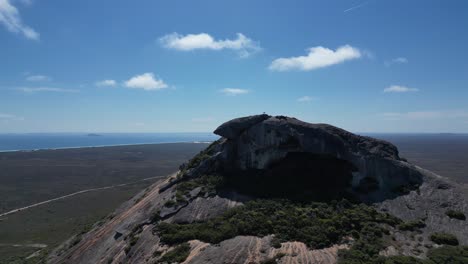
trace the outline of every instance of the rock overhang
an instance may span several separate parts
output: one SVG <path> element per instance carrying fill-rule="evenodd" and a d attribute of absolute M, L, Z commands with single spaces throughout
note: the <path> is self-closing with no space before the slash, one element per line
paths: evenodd
<path fill-rule="evenodd" d="M 422 182 L 422 174 L 412 165 L 402 160 L 399 156 L 398 149 L 389 142 L 368 137 L 356 135 L 345 130 L 326 124 L 313 124 L 304 122 L 297 119 L 284 116 L 270 116 L 265 114 L 234 119 L 223 124 L 214 131 L 217 134 L 227 139 L 222 143 L 220 161 L 225 170 L 264 170 L 286 158 L 289 153 L 308 153 L 318 155 L 324 155 L 348 162 L 356 168 L 350 184 L 355 188 L 373 181 L 380 191 L 373 194 L 366 194 L 366 196 L 375 196 L 371 199 L 378 199 L 391 193 L 402 186 L 416 186 Z"/>

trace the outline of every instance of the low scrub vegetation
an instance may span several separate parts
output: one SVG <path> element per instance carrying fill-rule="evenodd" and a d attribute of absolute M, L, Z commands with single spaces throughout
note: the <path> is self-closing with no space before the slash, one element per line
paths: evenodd
<path fill-rule="evenodd" d="M 428 254 L 428 259 L 433 262 L 428 262 L 428 264 L 443 264 L 447 263 L 454 264 L 464 264 L 468 263 L 468 246 L 444 246 L 439 248 L 431 249 Z"/>
<path fill-rule="evenodd" d="M 454 210 L 448 210 L 446 213 L 447 216 L 454 219 L 463 220 L 463 221 L 466 220 L 466 217 L 464 213 L 460 211 Z"/>
<path fill-rule="evenodd" d="M 430 237 L 431 241 L 432 241 L 437 244 L 446 245 L 450 245 L 455 246 L 459 244 L 457 237 L 451 234 L 445 233 L 433 233 Z"/>
<path fill-rule="evenodd" d="M 302 241 L 311 248 L 324 248 L 340 242 L 344 237 L 351 236 L 357 238 L 371 234 L 380 236 L 387 231 L 380 225 L 385 224 L 396 226 L 401 221 L 389 215 L 377 212 L 374 208 L 361 204 L 353 204 L 345 200 L 339 202 L 325 203 L 294 203 L 287 200 L 256 200 L 247 203 L 243 206 L 231 209 L 221 216 L 204 222 L 188 224 L 159 223 L 156 227 L 156 231 L 159 235 L 162 242 L 171 245 L 182 243 L 194 239 L 198 239 L 205 242 L 216 243 L 240 235 L 249 235 L 261 237 L 275 233 L 277 239 L 276 244 L 282 241 Z"/>
<path fill-rule="evenodd" d="M 169 251 L 162 256 L 158 262 L 159 263 L 179 263 L 183 262 L 187 258 L 190 253 L 191 248 L 189 244 L 187 243 L 183 243 L 179 245 L 178 245 L 173 249 Z"/>
<path fill-rule="evenodd" d="M 220 140 L 217 140 L 212 143 L 205 149 L 200 152 L 191 159 L 187 164 L 186 169 L 190 169 L 194 168 L 198 166 L 204 161 L 208 159 L 214 154 L 214 150 L 216 146 L 217 145 L 218 145 Z"/>
<path fill-rule="evenodd" d="M 419 229 L 424 228 L 426 225 L 423 220 L 414 220 L 416 221 L 411 221 L 405 222 L 399 225 L 398 224 L 398 229 L 402 231 L 415 231 Z"/>
<path fill-rule="evenodd" d="M 373 258 L 369 258 L 368 252 L 354 249 L 348 251 L 340 251 L 340 258 L 338 264 L 464 264 L 468 263 L 468 246 L 442 246 L 444 247 L 430 249 L 425 260 L 408 256 L 394 256 L 390 257 L 374 256 Z M 353 258 L 350 258 L 350 252 L 353 251 Z"/>
<path fill-rule="evenodd" d="M 350 250 L 339 250 L 339 264 L 436 264 L 449 263 L 457 264 L 468 263 L 468 247 L 457 247 L 459 241 L 452 234 L 436 233 L 431 236 L 431 240 L 438 244 L 451 245 L 429 250 L 428 259 L 422 259 L 406 256 L 399 256 L 385 257 L 379 256 L 379 252 L 386 248 L 389 235 L 388 227 L 392 227 L 407 231 L 415 231 L 426 226 L 422 220 L 404 222 L 387 214 L 379 213 L 372 207 L 362 204 L 354 204 L 344 200 L 338 202 L 322 203 L 318 202 L 306 203 L 293 202 L 288 200 L 267 200 L 261 199 L 247 203 L 243 206 L 231 209 L 221 216 L 204 222 L 188 224 L 177 224 L 160 222 L 155 228 L 160 237 L 162 242 L 171 245 L 177 245 L 178 250 L 182 251 L 181 244 L 187 249 L 187 241 L 194 239 L 216 244 L 239 235 L 250 235 L 260 237 L 273 234 L 275 235 L 271 243 L 273 247 L 281 248 L 281 242 L 292 241 L 300 241 L 304 243 L 311 249 L 325 248 L 335 244 L 343 242 L 343 238 L 353 237 L 355 241 Z M 164 255 L 160 260 L 168 262 L 169 257 L 174 256 L 170 251 Z M 269 259 L 267 263 L 275 263 L 275 259 Z"/>
<path fill-rule="evenodd" d="M 219 175 L 203 175 L 199 177 L 191 180 L 182 182 L 176 186 L 176 197 L 184 197 L 188 195 L 191 191 L 199 187 L 201 188 L 201 193 L 204 194 L 213 195 L 216 193 L 216 189 L 223 185 L 224 178 Z"/>

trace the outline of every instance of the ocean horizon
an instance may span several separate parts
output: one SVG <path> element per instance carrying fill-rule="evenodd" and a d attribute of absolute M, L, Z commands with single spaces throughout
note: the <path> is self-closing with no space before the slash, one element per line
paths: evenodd
<path fill-rule="evenodd" d="M 113 146 L 169 143 L 212 142 L 220 137 L 210 132 L 156 133 L 95 133 L 61 132 L 59 133 L 0 133 L 0 152 L 21 151 L 29 151 L 47 149 L 58 149 Z M 460 133 L 356 133 L 358 134 L 386 140 L 398 145 L 402 142 L 410 141 L 412 143 L 420 142 L 429 143 L 455 143 L 461 141 L 466 144 L 468 140 L 468 134 Z"/>
<path fill-rule="evenodd" d="M 148 144 L 177 143 L 182 143 L 212 142 L 220 137 L 212 133 L 198 132 L 196 133 L 10 133 L 0 134 L 0 152 L 21 151 L 28 151 L 48 149 L 61 149 L 74 148 L 97 147 Z"/>

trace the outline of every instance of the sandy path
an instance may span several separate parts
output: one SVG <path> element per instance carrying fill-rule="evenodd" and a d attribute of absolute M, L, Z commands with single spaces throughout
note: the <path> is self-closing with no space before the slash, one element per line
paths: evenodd
<path fill-rule="evenodd" d="M 95 191 L 99 191 L 109 189 L 135 184 L 140 182 L 147 181 L 160 178 L 165 178 L 169 176 L 165 175 L 163 176 L 157 176 L 143 179 L 136 181 L 121 184 L 102 187 L 96 188 L 87 189 L 76 192 L 55 198 L 37 203 L 31 205 L 16 209 L 3 213 L 0 214 L 0 217 L 2 217 L 19 212 L 25 210 L 42 205 L 59 200 L 65 199 L 74 196 L 81 194 Z"/>
<path fill-rule="evenodd" d="M 33 244 L 12 244 L 0 243 L 0 246 L 9 247 L 7 246 L 16 247 L 25 247 L 40 248 L 44 248 L 48 246 L 45 244 L 41 244 L 37 243 Z"/>

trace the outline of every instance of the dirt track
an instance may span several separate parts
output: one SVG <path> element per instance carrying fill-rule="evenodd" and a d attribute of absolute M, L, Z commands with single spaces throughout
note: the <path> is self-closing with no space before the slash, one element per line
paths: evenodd
<path fill-rule="evenodd" d="M 145 181 L 162 178 L 164 178 L 169 177 L 166 175 L 164 176 L 157 176 L 143 179 L 136 181 L 121 184 L 102 187 L 83 190 L 66 195 L 55 198 L 37 203 L 31 205 L 16 209 L 3 213 L 0 214 L 0 217 L 2 217 L 19 212 L 25 210 L 42 205 L 59 200 L 65 199 L 74 196 L 85 193 L 109 189 L 135 184 L 140 182 Z"/>

